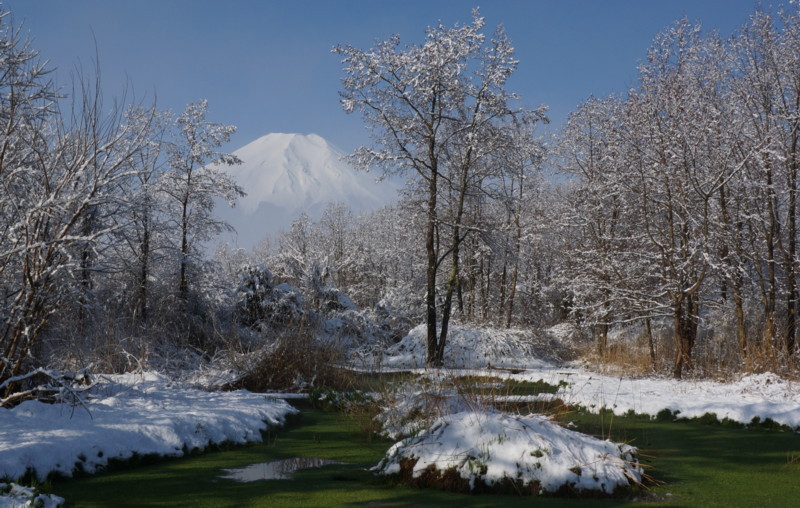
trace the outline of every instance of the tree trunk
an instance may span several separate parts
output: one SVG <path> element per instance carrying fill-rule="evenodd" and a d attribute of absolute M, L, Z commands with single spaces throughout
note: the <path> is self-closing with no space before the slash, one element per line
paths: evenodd
<path fill-rule="evenodd" d="M 468 285 L 467 292 L 468 290 L 468 296 L 466 314 L 469 320 L 474 320 L 475 316 L 475 312 L 477 295 L 477 279 L 476 272 L 479 270 L 474 263 L 471 263 L 469 272 Z"/>
<path fill-rule="evenodd" d="M 520 215 L 517 211 L 514 218 L 515 231 L 514 262 L 512 272 L 509 298 L 507 310 L 506 323 L 506 328 L 510 328 L 512 322 L 513 310 L 516 293 L 516 288 L 518 280 L 518 274 L 519 260 L 521 249 L 521 242 L 522 230 L 520 222 Z M 520 182 L 519 192 L 520 206 L 522 202 L 522 182 Z"/>
<path fill-rule="evenodd" d="M 505 324 L 506 328 L 510 328 L 512 323 L 513 311 L 514 304 L 516 292 L 516 288 L 518 277 L 518 265 L 515 261 L 512 271 L 510 291 L 507 307 L 507 311 L 506 320 Z"/>
<path fill-rule="evenodd" d="M 80 276 L 79 293 L 77 301 L 77 314 L 78 328 L 77 332 L 79 336 L 84 336 L 86 332 L 88 318 L 87 313 L 87 309 L 90 300 L 89 295 L 93 287 L 91 270 L 93 261 L 92 249 L 85 243 L 80 246 Z M 95 218 L 95 211 L 94 207 L 90 207 L 82 219 L 81 232 L 83 236 L 88 238 L 93 233 Z"/>
<path fill-rule="evenodd" d="M 748 353 L 745 318 L 743 307 L 743 297 L 740 283 L 733 283 L 734 297 L 734 309 L 737 326 L 737 339 L 740 355 L 742 360 L 746 360 Z"/>
<path fill-rule="evenodd" d="M 436 367 L 438 346 L 437 333 L 436 292 L 436 282 L 437 254 L 435 238 L 437 218 L 436 214 L 437 192 L 437 173 L 433 170 L 429 183 L 426 241 L 427 269 L 426 276 L 427 289 L 426 300 L 426 319 L 427 330 L 426 338 L 427 352 L 426 365 Z"/>
<path fill-rule="evenodd" d="M 140 269 L 138 285 L 137 308 L 139 318 L 142 324 L 146 326 L 148 318 L 148 290 L 150 247 L 150 235 L 149 222 L 145 220 L 141 243 L 140 260 Z"/>
<path fill-rule="evenodd" d="M 798 309 L 798 290 L 796 269 L 797 241 L 796 221 L 797 205 L 796 201 L 798 164 L 797 154 L 798 148 L 798 127 L 797 123 L 792 131 L 790 145 L 790 157 L 788 171 L 788 188 L 789 196 L 787 224 L 788 250 L 785 257 L 785 268 L 787 280 L 787 319 L 785 341 L 787 353 L 791 356 L 795 351 L 796 332 L 796 324 Z M 800 95 L 798 95 L 798 105 L 800 105 Z"/>
<path fill-rule="evenodd" d="M 652 370 L 655 372 L 657 365 L 655 348 L 654 343 L 654 339 L 652 331 L 651 322 L 650 317 L 645 320 L 646 331 L 648 340 L 649 351 Z"/>
<path fill-rule="evenodd" d="M 601 361 L 605 359 L 607 347 L 608 333 L 608 323 L 600 323 L 595 329 L 597 344 L 596 343 L 598 357 L 599 357 Z"/>
<path fill-rule="evenodd" d="M 444 303 L 442 311 L 442 318 L 440 335 L 437 347 L 436 356 L 434 364 L 437 366 L 443 366 L 444 351 L 448 332 L 452 305 L 452 298 L 458 275 L 458 268 L 457 253 L 458 249 L 456 248 L 453 255 L 453 265 L 448 280 L 448 284 Z"/>
<path fill-rule="evenodd" d="M 699 305 L 692 294 L 675 300 L 673 321 L 675 327 L 674 334 L 676 346 L 676 358 L 673 372 L 673 376 L 677 379 L 681 379 L 685 371 L 692 369 L 692 350 L 697 336 Z"/>
<path fill-rule="evenodd" d="M 765 322 L 764 333 L 764 337 L 765 344 L 769 347 L 774 347 L 776 338 L 776 302 L 777 288 L 776 259 L 775 248 L 780 236 L 780 228 L 779 219 L 777 213 L 777 197 L 774 193 L 771 167 L 767 161 L 767 178 L 768 198 L 769 226 L 766 241 L 767 252 L 768 286 L 767 297 L 765 303 L 764 316 Z"/>
<path fill-rule="evenodd" d="M 462 223 L 463 219 L 465 200 L 467 189 L 469 165 L 465 165 L 462 169 L 459 183 L 458 196 L 455 221 L 453 226 L 452 247 L 451 257 L 452 259 L 451 268 L 444 305 L 442 312 L 442 322 L 436 358 L 437 365 L 442 367 L 445 347 L 451 314 L 452 302 L 452 298 L 458 284 L 460 277 L 460 248 L 462 240 L 460 227 Z"/>
<path fill-rule="evenodd" d="M 673 372 L 674 379 L 681 379 L 682 377 L 686 357 L 685 348 L 686 347 L 685 340 L 683 335 L 685 331 L 683 316 L 683 307 L 681 299 L 674 302 L 673 311 L 673 329 L 674 340 L 676 347 L 676 355 Z"/>
<path fill-rule="evenodd" d="M 188 248 L 188 203 L 186 199 L 182 204 L 181 238 L 180 256 L 181 256 L 179 271 L 178 291 L 180 296 L 185 300 L 188 298 L 187 268 L 189 255 Z"/>
<path fill-rule="evenodd" d="M 507 267 L 507 261 L 504 259 L 502 267 L 500 280 L 499 285 L 500 290 L 499 299 L 498 311 L 497 316 L 497 325 L 499 326 L 503 319 L 505 312 L 506 301 Z"/>

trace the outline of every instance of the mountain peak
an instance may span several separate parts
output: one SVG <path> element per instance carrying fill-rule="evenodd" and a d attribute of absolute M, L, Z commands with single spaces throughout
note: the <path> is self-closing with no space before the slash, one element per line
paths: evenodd
<path fill-rule="evenodd" d="M 254 144 L 265 145 L 279 145 L 302 144 L 304 143 L 314 145 L 330 145 L 323 137 L 313 133 L 306 134 L 296 133 L 269 133 L 253 141 L 244 147 L 243 148 Z"/>
<path fill-rule="evenodd" d="M 317 134 L 271 133 L 250 142 L 233 153 L 243 161 L 243 165 L 225 168 L 247 193 L 233 210 L 220 206 L 218 215 L 238 231 L 237 245 L 248 248 L 266 236 L 286 229 L 302 212 L 317 220 L 330 202 L 344 203 L 356 213 L 380 208 L 396 198 L 396 186 L 386 182 L 376 183 L 374 175 L 356 170 L 343 159 L 344 153 Z"/>

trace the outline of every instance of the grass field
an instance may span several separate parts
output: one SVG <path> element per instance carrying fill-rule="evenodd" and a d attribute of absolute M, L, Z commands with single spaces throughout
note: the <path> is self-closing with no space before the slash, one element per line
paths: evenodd
<path fill-rule="evenodd" d="M 456 494 L 408 488 L 374 476 L 365 469 L 376 464 L 391 442 L 368 435 L 361 417 L 303 407 L 301 417 L 289 427 L 270 434 L 266 443 L 210 452 L 183 458 L 123 466 L 119 470 L 72 480 L 57 480 L 44 489 L 65 497 L 75 507 L 125 507 L 160 506 L 165 507 L 330 506 L 529 506 L 535 500 L 513 496 Z M 645 417 L 568 413 L 561 418 L 576 423 L 579 430 L 632 443 L 640 448 L 655 484 L 620 499 L 546 498 L 546 506 L 617 506 L 645 501 L 648 506 L 795 506 L 800 495 L 800 435 L 784 431 L 734 428 L 693 422 L 658 422 Z M 292 457 L 319 457 L 347 463 L 300 471 L 290 480 L 273 480 L 242 483 L 220 478 L 225 469 Z"/>

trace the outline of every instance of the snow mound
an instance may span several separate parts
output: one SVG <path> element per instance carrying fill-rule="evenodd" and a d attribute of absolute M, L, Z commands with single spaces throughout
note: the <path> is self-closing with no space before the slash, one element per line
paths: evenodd
<path fill-rule="evenodd" d="M 394 390 L 388 399 L 384 399 L 384 408 L 374 419 L 381 425 L 381 434 L 391 439 L 398 439 L 416 434 L 429 425 L 436 419 L 448 414 L 453 414 L 470 409 L 474 409 L 477 401 L 468 401 L 458 394 L 449 392 L 445 389 L 443 384 L 440 382 L 426 387 L 416 384 L 406 383 Z"/>
<path fill-rule="evenodd" d="M 486 328 L 472 328 L 456 325 L 450 328 L 447 339 L 444 361 L 445 366 L 457 368 L 509 367 L 551 367 L 551 362 L 557 360 L 555 352 L 557 348 L 552 342 L 552 338 L 539 338 L 530 331 Z M 398 343 L 387 349 L 382 360 L 382 366 L 390 368 L 419 368 L 425 365 L 427 352 L 426 341 L 426 325 L 422 324 L 414 328 Z"/>
<path fill-rule="evenodd" d="M 22 486 L 12 483 L 0 483 L 0 508 L 21 508 L 33 506 L 44 508 L 57 508 L 64 505 L 65 500 L 58 496 L 38 493 L 36 489 Z"/>
<path fill-rule="evenodd" d="M 641 483 L 643 471 L 638 462 L 635 448 L 628 445 L 605 441 L 564 428 L 539 415 L 522 416 L 496 412 L 464 411 L 437 419 L 432 426 L 413 437 L 400 441 L 389 449 L 386 456 L 375 468 L 380 474 L 399 474 L 411 466 L 412 478 L 419 478 L 428 473 L 441 474 L 451 469 L 467 482 L 471 490 L 482 484 L 493 486 L 508 480 L 543 492 L 555 492 L 563 488 L 611 494 L 618 489 Z"/>
<path fill-rule="evenodd" d="M 185 451 L 225 442 L 242 443 L 261 440 L 261 430 L 284 423 L 286 415 L 297 412 L 288 403 L 245 391 L 225 392 L 208 392 L 173 386 L 165 376 L 153 373 L 106 376 L 93 391 L 93 396 L 82 406 L 27 401 L 12 409 L 0 409 L 0 478 L 16 479 L 33 470 L 40 481 L 53 471 L 70 477 L 76 468 L 92 473 L 107 464 L 109 459 L 127 459 L 136 454 L 183 455 Z"/>

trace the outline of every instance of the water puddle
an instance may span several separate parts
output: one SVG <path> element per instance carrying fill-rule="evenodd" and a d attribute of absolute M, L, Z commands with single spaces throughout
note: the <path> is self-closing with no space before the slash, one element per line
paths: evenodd
<path fill-rule="evenodd" d="M 344 463 L 327 459 L 319 458 L 310 458 L 299 457 L 288 459 L 254 464 L 243 468 L 229 469 L 223 469 L 228 473 L 221 477 L 241 482 L 249 482 L 262 480 L 291 479 L 292 473 L 302 469 L 315 468 L 333 464 L 344 464 Z"/>

